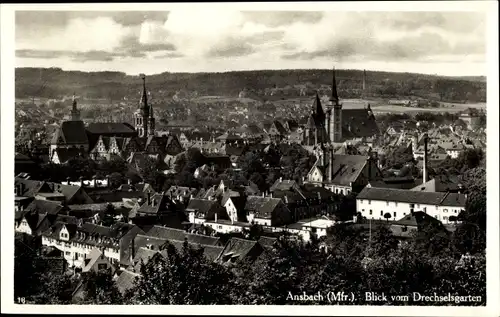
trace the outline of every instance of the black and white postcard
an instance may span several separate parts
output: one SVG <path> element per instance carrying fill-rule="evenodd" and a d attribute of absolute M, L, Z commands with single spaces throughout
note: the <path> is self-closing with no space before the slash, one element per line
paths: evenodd
<path fill-rule="evenodd" d="M 498 276 L 498 3 L 485 1 L 441 2 L 229 3 L 1 5 L 2 89 L 2 312 L 93 313 L 246 314 L 499 316 Z"/>

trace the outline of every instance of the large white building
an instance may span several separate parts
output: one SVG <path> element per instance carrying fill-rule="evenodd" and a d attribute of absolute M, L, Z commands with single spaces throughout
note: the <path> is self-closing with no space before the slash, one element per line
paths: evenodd
<path fill-rule="evenodd" d="M 358 195 L 356 200 L 357 210 L 364 217 L 368 219 L 385 220 L 384 214 L 389 213 L 391 217 L 387 219 L 394 221 L 401 219 L 412 212 L 421 211 L 444 223 L 450 223 L 450 216 L 458 216 L 461 211 L 465 209 L 466 195 L 455 193 L 431 192 L 422 192 L 397 189 L 379 188 L 366 186 Z"/>

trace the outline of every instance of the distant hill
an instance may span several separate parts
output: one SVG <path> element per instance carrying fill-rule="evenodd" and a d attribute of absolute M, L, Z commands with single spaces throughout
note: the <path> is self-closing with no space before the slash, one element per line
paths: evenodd
<path fill-rule="evenodd" d="M 164 73 L 148 76 L 147 83 L 155 99 L 170 98 L 179 91 L 196 92 L 196 96 L 221 96 L 236 97 L 244 89 L 251 90 L 253 95 L 272 100 L 277 94 L 291 98 L 305 94 L 309 95 L 318 90 L 327 95 L 332 79 L 331 70 L 309 69 L 311 70 L 273 70 L 239 71 L 220 73 Z M 65 71 L 59 68 L 16 68 L 15 83 L 16 98 L 38 97 L 59 98 L 75 93 L 86 98 L 105 98 L 111 100 L 121 100 L 125 97 L 136 99 L 142 86 L 138 76 L 133 76 L 120 72 L 95 72 Z M 486 102 L 486 79 L 482 77 L 449 77 L 407 73 L 398 73 L 367 71 L 366 78 L 367 89 L 364 94 L 374 96 L 405 97 L 409 96 L 455 102 Z M 342 98 L 354 98 L 362 96 L 362 70 L 337 70 L 336 74 L 339 92 Z"/>

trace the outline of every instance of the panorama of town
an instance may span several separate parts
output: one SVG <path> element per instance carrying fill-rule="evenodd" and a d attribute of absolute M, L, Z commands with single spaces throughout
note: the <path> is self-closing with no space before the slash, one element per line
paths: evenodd
<path fill-rule="evenodd" d="M 486 211 L 485 150 L 486 132 L 485 82 L 411 74 L 410 80 L 379 72 L 335 69 L 300 71 L 277 71 L 263 80 L 259 72 L 214 74 L 214 81 L 235 81 L 237 76 L 262 84 L 257 88 L 247 86 L 221 96 L 209 88 L 196 88 L 196 82 L 210 81 L 210 74 L 194 75 L 189 88 L 169 87 L 168 80 L 175 76 L 74 73 L 56 69 L 16 69 L 15 235 L 15 304 L 254 304 L 427 305 L 486 305 L 485 243 Z M 66 90 L 83 76 L 102 76 L 125 82 L 123 88 L 100 81 L 87 92 Z M 64 91 L 51 91 L 59 97 L 44 98 L 45 80 L 68 81 Z M 272 83 L 280 77 L 306 78 L 307 71 L 314 80 L 292 84 Z M 112 93 L 102 98 L 107 88 Z"/>

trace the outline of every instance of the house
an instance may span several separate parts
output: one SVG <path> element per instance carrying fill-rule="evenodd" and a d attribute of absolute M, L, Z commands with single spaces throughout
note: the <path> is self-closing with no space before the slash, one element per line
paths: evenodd
<path fill-rule="evenodd" d="M 375 219 L 382 220 L 387 219 L 383 216 L 388 212 L 391 220 L 398 220 L 415 211 L 421 211 L 446 224 L 451 222 L 449 216 L 458 216 L 461 211 L 465 209 L 466 195 L 455 193 L 429 192 L 383 188 L 366 187 L 356 197 L 357 212 L 368 219 Z"/>
<path fill-rule="evenodd" d="M 438 192 L 445 192 L 459 193 L 464 190 L 463 186 L 457 177 L 446 176 L 444 175 L 439 175 L 430 180 L 425 183 L 421 184 L 411 188 L 410 190 L 415 191 Z M 378 186 L 373 186 L 376 187 Z"/>
<path fill-rule="evenodd" d="M 244 209 L 246 201 L 246 198 L 243 196 L 238 196 L 234 196 L 233 197 L 229 196 L 225 201 L 224 205 L 222 206 L 225 208 L 231 222 L 245 222 L 247 221 L 246 217 L 246 213 Z"/>
<path fill-rule="evenodd" d="M 69 185 L 65 185 L 57 183 L 32 180 L 19 177 L 15 177 L 15 195 L 19 197 L 32 197 L 39 200 L 45 200 L 56 201 L 67 204 L 79 204 L 92 203 L 93 201 L 81 186 Z"/>
<path fill-rule="evenodd" d="M 189 201 L 188 207 L 187 205 L 186 210 L 188 214 L 189 222 L 195 224 L 201 224 L 209 220 L 214 220 L 227 218 L 227 214 L 222 207 L 218 201 L 214 200 L 200 199 L 194 198 Z"/>
<path fill-rule="evenodd" d="M 247 216 L 247 220 L 249 223 L 258 224 L 264 226 L 279 226 L 291 223 L 292 219 L 290 211 L 281 199 L 277 198 L 258 196 L 248 196 L 244 208 L 244 210 Z"/>
<path fill-rule="evenodd" d="M 429 226 L 435 225 L 436 226 L 441 226 L 445 230 L 440 221 L 429 215 L 425 213 L 420 211 L 416 211 L 405 216 L 401 219 L 392 223 L 390 229 L 393 235 L 394 236 L 401 239 L 411 238 L 414 233 L 421 231 Z"/>
<path fill-rule="evenodd" d="M 286 232 L 300 236 L 304 241 L 310 241 L 312 233 L 318 238 L 325 237 L 328 235 L 329 231 L 337 222 L 335 217 L 316 217 L 313 218 L 301 220 L 296 223 L 291 224 L 273 229 L 277 232 Z"/>
<path fill-rule="evenodd" d="M 182 223 L 186 220 L 183 210 L 183 206 L 175 202 L 169 197 L 161 193 L 152 195 L 148 193 L 148 197 L 137 210 L 133 210 L 135 214 L 129 214 L 129 218 L 131 215 L 134 223 L 158 223 L 166 225 L 176 228 L 183 228 Z"/>
<path fill-rule="evenodd" d="M 226 244 L 223 249 L 220 253 L 216 261 L 220 263 L 225 264 L 247 262 L 252 262 L 256 260 L 262 253 L 265 249 L 256 241 L 248 240 L 232 237 Z"/>
<path fill-rule="evenodd" d="M 104 252 L 98 249 L 99 248 L 94 248 L 82 264 L 82 273 L 93 272 L 97 273 L 102 270 L 109 270 L 112 275 L 115 271 L 115 267 L 107 257 L 105 257 Z"/>
<path fill-rule="evenodd" d="M 135 236 L 143 230 L 134 225 L 118 222 L 109 227 L 97 225 L 90 223 L 84 223 L 80 222 L 76 224 L 61 221 L 57 221 L 48 230 L 42 233 L 42 244 L 48 246 L 52 246 L 64 252 L 64 257 L 70 266 L 79 267 L 85 266 L 85 259 L 87 259 L 94 248 L 104 249 L 104 256 L 108 258 L 113 264 L 127 265 L 130 260 L 130 246 Z"/>
<path fill-rule="evenodd" d="M 134 239 L 133 250 L 138 250 L 141 248 L 146 248 L 152 250 L 160 250 L 163 245 L 168 241 L 177 241 L 184 242 L 185 240 L 192 245 L 200 246 L 223 246 L 219 238 L 210 236 L 188 233 L 179 229 L 158 226 L 154 226 L 143 234 L 138 234 Z"/>
<path fill-rule="evenodd" d="M 372 156 L 352 155 L 346 155 L 332 154 L 332 149 L 320 149 L 317 149 L 317 160 L 307 175 L 307 179 L 306 183 L 312 184 L 318 186 L 322 186 L 337 194 L 349 195 L 352 192 L 358 192 L 371 181 L 382 178 L 382 174 L 377 165 L 376 159 Z"/>
<path fill-rule="evenodd" d="M 15 211 L 15 232 L 22 232 L 31 235 L 37 236 L 39 235 L 48 228 L 49 221 L 44 221 L 47 216 L 54 218 L 61 212 L 63 211 L 64 207 L 59 202 L 55 202 L 42 200 L 34 200 L 26 207 Z"/>

